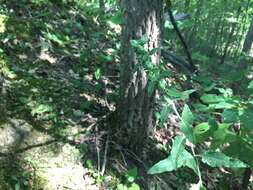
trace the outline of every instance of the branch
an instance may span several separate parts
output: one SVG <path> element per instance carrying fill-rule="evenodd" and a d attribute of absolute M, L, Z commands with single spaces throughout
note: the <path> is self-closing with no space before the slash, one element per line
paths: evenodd
<path fill-rule="evenodd" d="M 191 70 L 196 71 L 197 71 L 197 69 L 194 64 L 192 60 L 191 54 L 188 47 L 186 42 L 185 41 L 183 36 L 180 31 L 178 27 L 175 19 L 172 12 L 171 7 L 171 1 L 169 0 L 166 1 L 167 6 L 167 10 L 169 15 L 169 18 L 173 26 L 175 31 L 179 38 L 183 46 L 185 53 L 186 53 L 189 64 L 191 66 Z"/>
<path fill-rule="evenodd" d="M 185 74 L 190 76 L 194 74 L 197 70 L 193 69 L 186 60 L 185 60 L 181 57 L 177 55 L 172 52 L 165 49 L 162 49 L 161 54 L 164 59 L 169 62 L 176 68 L 183 71 Z"/>

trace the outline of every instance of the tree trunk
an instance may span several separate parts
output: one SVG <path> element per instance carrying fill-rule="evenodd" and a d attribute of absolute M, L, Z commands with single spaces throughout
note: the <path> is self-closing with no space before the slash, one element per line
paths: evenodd
<path fill-rule="evenodd" d="M 251 23 L 248 31 L 244 42 L 243 49 L 242 51 L 246 53 L 249 53 L 250 50 L 252 45 L 253 39 L 253 16 L 251 22 Z"/>
<path fill-rule="evenodd" d="M 232 39 L 234 35 L 234 33 L 238 24 L 235 22 L 236 23 L 232 23 L 231 29 L 226 43 L 225 46 L 222 57 L 221 58 L 220 64 L 224 64 L 225 60 L 226 59 L 229 47 L 231 44 Z M 238 22 L 239 17 L 240 17 L 242 5 L 241 7 L 241 4 L 237 11 L 237 15 L 236 19 Z"/>
<path fill-rule="evenodd" d="M 145 70 L 144 70 L 142 61 L 137 57 L 140 57 L 131 45 L 131 40 L 136 40 L 141 39 L 145 34 L 148 38 L 147 47 L 147 51 L 150 51 L 156 48 L 158 48 L 157 52 L 151 56 L 152 64 L 157 64 L 160 59 L 160 55 L 161 37 L 163 25 L 163 0 L 122 0 L 122 5 L 124 17 L 124 21 L 122 31 L 121 65 L 120 97 L 119 107 L 120 125 L 121 129 L 125 132 L 122 139 L 124 144 L 133 150 L 140 150 L 153 124 L 152 117 L 153 119 L 153 111 L 155 92 L 151 94 L 148 93 L 148 76 Z M 139 69 L 136 69 L 137 65 Z"/>
<path fill-rule="evenodd" d="M 252 18 L 249 29 L 248 30 L 243 46 L 242 53 L 245 54 L 249 53 L 251 49 L 253 41 L 253 16 Z M 242 69 L 247 69 L 247 65 L 246 61 L 244 57 L 245 56 L 244 54 L 242 59 L 241 59 L 239 67 Z"/>

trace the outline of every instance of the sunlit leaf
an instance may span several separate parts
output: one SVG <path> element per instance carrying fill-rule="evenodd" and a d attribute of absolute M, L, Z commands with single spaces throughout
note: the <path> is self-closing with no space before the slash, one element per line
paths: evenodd
<path fill-rule="evenodd" d="M 220 167 L 237 168 L 244 168 L 248 166 L 240 160 L 229 157 L 224 154 L 220 152 L 211 151 L 207 151 L 202 154 L 201 153 L 202 161 L 203 162 L 207 164 L 212 167 Z"/>

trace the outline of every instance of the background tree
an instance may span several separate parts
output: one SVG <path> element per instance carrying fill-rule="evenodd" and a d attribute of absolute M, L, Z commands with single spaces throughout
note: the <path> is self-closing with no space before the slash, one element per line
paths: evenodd
<path fill-rule="evenodd" d="M 242 51 L 244 54 L 248 54 L 250 51 L 252 46 L 253 38 L 253 17 L 252 17 L 250 26 L 249 27 L 246 37 L 244 42 Z M 246 60 L 242 60 L 240 65 L 242 69 L 243 68 L 246 68 L 247 66 L 246 62 L 244 61 Z"/>

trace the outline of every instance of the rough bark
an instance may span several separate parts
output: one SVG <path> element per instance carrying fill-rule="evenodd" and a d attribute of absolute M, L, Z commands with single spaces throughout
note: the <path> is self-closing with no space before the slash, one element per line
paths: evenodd
<path fill-rule="evenodd" d="M 137 54 L 131 45 L 130 40 L 137 40 L 146 35 L 148 38 L 147 50 L 150 51 L 158 47 L 158 51 L 151 57 L 153 64 L 157 64 L 160 59 L 161 36 L 163 24 L 163 0 L 122 0 L 122 4 L 124 19 L 122 31 L 121 65 L 120 98 L 119 107 L 120 125 L 121 129 L 125 132 L 122 140 L 123 140 L 126 145 L 134 150 L 140 150 L 153 124 L 152 120 L 155 92 L 151 94 L 148 93 L 148 77 L 142 65 L 142 61 L 138 59 L 138 55 Z M 135 68 L 138 64 L 138 69 Z"/>

